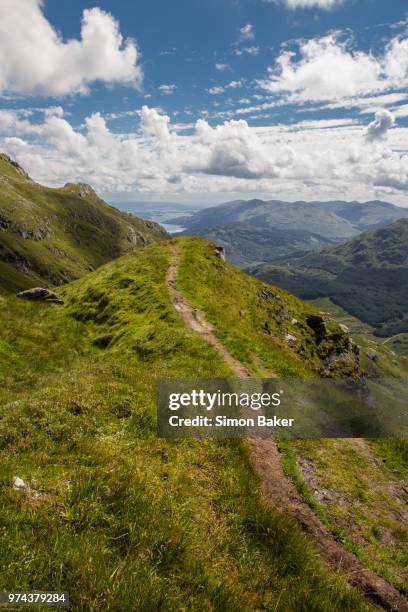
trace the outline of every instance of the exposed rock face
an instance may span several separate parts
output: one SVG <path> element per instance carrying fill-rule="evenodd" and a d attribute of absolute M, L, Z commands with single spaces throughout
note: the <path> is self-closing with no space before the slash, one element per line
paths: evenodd
<path fill-rule="evenodd" d="M 83 199 L 89 196 L 91 196 L 98 197 L 96 193 L 92 187 L 89 184 L 85 183 L 66 183 L 64 187 L 70 189 L 76 193 L 79 197 Z"/>
<path fill-rule="evenodd" d="M 318 315 L 309 315 L 306 319 L 307 324 L 315 333 L 317 337 L 322 338 L 326 335 L 326 327 L 325 322 L 322 316 Z"/>
<path fill-rule="evenodd" d="M 218 257 L 223 261 L 225 261 L 225 248 L 221 246 L 217 246 L 214 250 L 214 254 Z"/>
<path fill-rule="evenodd" d="M 46 302 L 51 303 L 63 304 L 63 301 L 52 291 L 48 289 L 39 287 L 36 287 L 31 289 L 23 291 L 17 294 L 18 297 L 32 301 L 42 301 Z"/>
<path fill-rule="evenodd" d="M 127 240 L 132 244 L 136 246 L 143 246 L 147 244 L 147 241 L 145 237 L 139 232 L 132 227 L 130 225 L 128 231 L 127 236 Z"/>
<path fill-rule="evenodd" d="M 2 159 L 7 162 L 11 165 L 26 179 L 31 181 L 31 179 L 24 169 L 14 160 L 7 155 L 3 153 L 0 153 L 0 159 Z"/>

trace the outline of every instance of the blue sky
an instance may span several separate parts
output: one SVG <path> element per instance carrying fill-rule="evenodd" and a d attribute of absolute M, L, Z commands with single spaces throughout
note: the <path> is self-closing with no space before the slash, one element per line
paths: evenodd
<path fill-rule="evenodd" d="M 3 0 L 0 10 L 0 147 L 22 162 L 36 179 L 55 186 L 70 180 L 87 180 L 111 200 L 141 200 L 222 201 L 231 197 L 284 197 L 289 199 L 382 198 L 405 204 L 408 181 L 407 141 L 408 117 L 408 73 L 407 8 L 405 0 L 218 0 L 150 0 L 144 3 L 125 0 L 82 2 L 75 0 Z"/>

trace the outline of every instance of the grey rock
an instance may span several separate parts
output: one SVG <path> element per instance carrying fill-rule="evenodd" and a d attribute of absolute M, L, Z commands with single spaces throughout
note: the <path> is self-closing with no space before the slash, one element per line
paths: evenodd
<path fill-rule="evenodd" d="M 23 479 L 21 479 L 21 478 L 17 476 L 13 478 L 13 489 L 16 490 L 27 490 L 27 486 Z"/>
<path fill-rule="evenodd" d="M 379 356 L 378 352 L 373 349 L 369 348 L 366 353 L 368 358 L 373 361 L 375 362 L 378 360 Z"/>
<path fill-rule="evenodd" d="M 287 333 L 285 337 L 285 340 L 288 345 L 292 347 L 297 345 L 298 341 L 297 337 L 291 334 Z"/>
<path fill-rule="evenodd" d="M 18 297 L 32 301 L 42 301 L 50 303 L 64 304 L 62 300 L 52 291 L 48 289 L 39 287 L 36 287 L 31 289 L 23 291 L 17 294 L 17 298 Z"/>
<path fill-rule="evenodd" d="M 214 250 L 214 254 L 218 257 L 223 261 L 225 261 L 225 248 L 221 246 L 217 246 Z"/>
<path fill-rule="evenodd" d="M 145 239 L 144 235 L 139 232 L 133 228 L 134 227 L 129 226 L 127 235 L 127 239 L 131 244 L 139 246 L 143 246 L 147 244 L 146 237 Z"/>

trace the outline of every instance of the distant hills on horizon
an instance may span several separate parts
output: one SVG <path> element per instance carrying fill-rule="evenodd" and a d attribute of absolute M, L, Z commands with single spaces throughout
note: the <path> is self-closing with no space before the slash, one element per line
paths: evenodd
<path fill-rule="evenodd" d="M 390 203 L 377 200 L 365 202 L 335 200 L 324 202 L 317 201 L 307 202 L 303 201 L 289 202 L 278 200 L 265 201 L 258 199 L 251 200 L 237 200 L 213 207 L 206 208 L 187 216 L 179 216 L 168 223 L 174 222 L 184 227 L 183 235 L 199 235 L 215 241 L 226 248 L 227 258 L 230 262 L 243 267 L 257 263 L 270 263 L 283 257 L 298 256 L 354 237 L 367 230 L 378 229 L 401 218 L 408 218 L 408 208 L 403 208 Z"/>

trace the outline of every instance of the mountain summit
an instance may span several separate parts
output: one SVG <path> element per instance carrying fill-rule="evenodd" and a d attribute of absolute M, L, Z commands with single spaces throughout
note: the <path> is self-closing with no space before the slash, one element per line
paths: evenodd
<path fill-rule="evenodd" d="M 0 154 L 0 283 L 3 289 L 14 291 L 27 288 L 35 284 L 59 285 L 70 281 L 114 258 L 167 237 L 166 231 L 156 223 L 139 219 L 133 215 L 121 212 L 103 201 L 88 184 L 68 184 L 61 188 L 49 188 L 32 181 L 20 165 L 5 154 Z"/>

